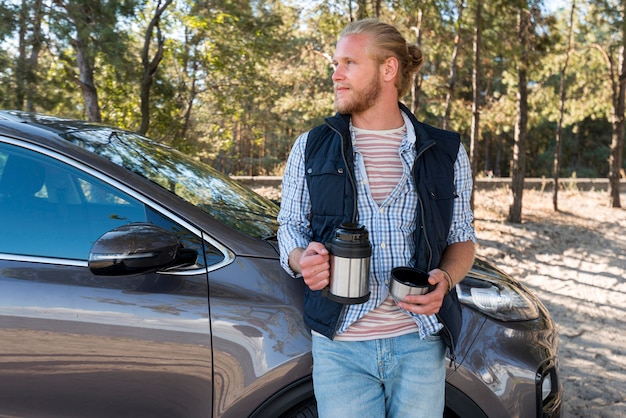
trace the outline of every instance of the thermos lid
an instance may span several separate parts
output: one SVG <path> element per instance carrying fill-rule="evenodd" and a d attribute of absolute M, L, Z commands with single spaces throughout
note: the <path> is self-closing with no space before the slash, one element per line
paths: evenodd
<path fill-rule="evenodd" d="M 333 239 L 326 245 L 332 255 L 349 258 L 365 258 L 371 256 L 372 248 L 369 239 L 369 234 L 366 228 L 362 225 L 351 223 L 343 223 L 335 229 Z"/>
<path fill-rule="evenodd" d="M 369 234 L 367 230 L 364 225 L 353 223 L 342 223 L 335 231 L 335 239 L 340 241 L 360 243 L 367 242 L 369 241 Z"/>

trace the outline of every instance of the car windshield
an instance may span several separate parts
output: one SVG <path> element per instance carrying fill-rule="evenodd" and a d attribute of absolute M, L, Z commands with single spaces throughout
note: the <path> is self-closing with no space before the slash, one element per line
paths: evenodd
<path fill-rule="evenodd" d="M 75 131 L 62 135 L 68 140 L 154 182 L 224 223 L 237 230 L 255 238 L 267 238 L 275 236 L 278 226 L 276 219 L 278 212 L 278 206 L 270 200 L 262 197 L 212 168 L 176 150 L 133 133 L 105 128 Z"/>

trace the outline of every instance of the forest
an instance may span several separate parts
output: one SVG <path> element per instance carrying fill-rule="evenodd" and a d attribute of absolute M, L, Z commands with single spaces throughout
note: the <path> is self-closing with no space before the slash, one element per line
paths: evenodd
<path fill-rule="evenodd" d="M 169 144 L 231 175 L 280 175 L 294 139 L 333 113 L 332 56 L 339 31 L 351 20 L 375 16 L 398 27 L 408 41 L 420 45 L 427 61 L 403 101 L 426 123 L 460 132 L 472 162 L 474 177 L 511 177 L 514 200 L 509 219 L 518 220 L 524 177 L 552 177 L 557 184 L 559 177 L 608 177 L 610 204 L 620 208 L 619 183 L 624 174 L 624 100 L 626 85 L 626 0 L 304 0 L 0 0 L 0 107 L 89 120 L 126 128 Z"/>

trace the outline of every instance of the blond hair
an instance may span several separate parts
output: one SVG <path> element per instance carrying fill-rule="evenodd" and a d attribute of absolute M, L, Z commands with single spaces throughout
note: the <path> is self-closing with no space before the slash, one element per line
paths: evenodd
<path fill-rule="evenodd" d="M 409 90 L 412 74 L 416 73 L 422 66 L 424 62 L 423 54 L 420 48 L 415 44 L 408 44 L 405 39 L 394 26 L 388 24 L 373 18 L 369 18 L 353 22 L 344 28 L 340 34 L 340 38 L 350 35 L 361 34 L 370 35 L 374 48 L 368 52 L 373 59 L 381 64 L 388 58 L 392 56 L 398 59 L 399 63 L 399 70 L 395 85 L 397 89 L 399 98 L 403 96 Z"/>

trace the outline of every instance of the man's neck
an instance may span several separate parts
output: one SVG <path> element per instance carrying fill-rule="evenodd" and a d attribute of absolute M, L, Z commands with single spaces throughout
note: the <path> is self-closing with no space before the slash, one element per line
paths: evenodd
<path fill-rule="evenodd" d="M 393 103 L 379 104 L 365 111 L 350 115 L 351 117 L 352 125 L 358 128 L 370 130 L 389 130 L 399 128 L 404 125 L 404 120 L 396 101 Z"/>

